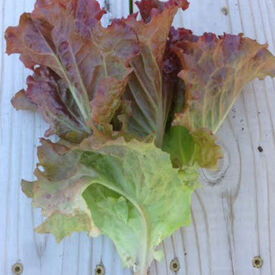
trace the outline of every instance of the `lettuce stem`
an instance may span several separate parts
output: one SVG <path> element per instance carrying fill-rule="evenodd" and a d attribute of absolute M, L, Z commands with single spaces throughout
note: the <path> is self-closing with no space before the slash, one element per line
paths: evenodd
<path fill-rule="evenodd" d="M 129 0 L 129 13 L 132 14 L 133 12 L 133 0 Z"/>
<path fill-rule="evenodd" d="M 143 268 L 143 270 L 141 270 L 134 272 L 134 275 L 147 275 L 148 273 L 147 268 Z"/>

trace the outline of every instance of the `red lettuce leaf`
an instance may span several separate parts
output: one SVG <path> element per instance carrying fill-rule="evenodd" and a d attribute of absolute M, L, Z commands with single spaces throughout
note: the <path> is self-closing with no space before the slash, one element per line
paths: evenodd
<path fill-rule="evenodd" d="M 45 222 L 35 230 L 39 233 L 51 233 L 55 235 L 57 241 L 61 241 L 65 236 L 69 236 L 74 232 L 88 231 L 89 235 L 96 236 L 100 233 L 98 229 L 94 224 L 90 212 L 82 196 L 83 191 L 92 183 L 86 177 L 86 169 L 80 164 L 81 152 L 73 150 L 69 147 L 43 139 L 41 139 L 41 146 L 38 147 L 38 158 L 39 162 L 34 173 L 37 179 L 35 182 L 22 181 L 22 188 L 24 192 L 28 197 L 32 198 L 33 207 L 41 208 L 43 216 L 47 218 Z"/>
<path fill-rule="evenodd" d="M 233 35 L 225 34 L 221 36 L 217 36 L 211 33 L 206 33 L 201 36 L 194 36 L 191 31 L 180 29 L 174 33 L 173 50 L 177 55 L 182 65 L 183 70 L 179 73 L 179 77 L 184 81 L 186 88 L 184 96 L 185 104 L 184 109 L 175 116 L 174 124 L 185 126 L 191 130 L 206 128 L 215 133 L 218 130 L 245 84 L 256 78 L 262 79 L 268 75 L 275 77 L 275 58 L 267 49 L 267 45 L 261 45 L 249 38 L 244 38 L 242 34 L 238 35 Z"/>
<path fill-rule="evenodd" d="M 14 107 L 17 110 L 24 110 L 35 111 L 37 110 L 37 106 L 29 100 L 24 89 L 23 89 L 16 93 L 16 95 L 12 98 L 11 102 Z"/>
<path fill-rule="evenodd" d="M 90 130 L 87 126 L 85 121 L 81 115 L 78 108 L 72 99 L 66 85 L 63 80 L 58 77 L 55 73 L 46 67 L 40 67 L 36 69 L 35 68 L 33 76 L 29 76 L 27 79 L 27 90 L 23 92 L 18 92 L 23 94 L 25 99 L 32 105 L 34 105 L 43 116 L 46 122 L 50 123 L 50 129 L 46 132 L 46 136 L 56 133 L 61 137 L 65 139 L 69 139 L 72 141 L 77 141 L 89 134 Z M 18 94 L 12 99 L 13 105 L 17 108 L 29 109 L 28 106 L 18 106 L 18 104 L 22 104 L 23 100 L 17 100 Z"/>
<path fill-rule="evenodd" d="M 104 12 L 95 0 L 62 1 L 58 0 L 38 0 L 34 11 L 30 14 L 25 13 L 21 17 L 19 26 L 8 28 L 5 35 L 7 42 L 7 54 L 19 53 L 21 59 L 27 68 L 34 70 L 35 66 L 47 67 L 48 71 L 55 75 L 54 79 L 58 78 L 57 83 L 53 83 L 53 79 L 43 76 L 43 83 L 51 83 L 51 100 L 47 100 L 47 104 L 42 104 L 44 89 L 40 87 L 41 78 L 33 77 L 32 82 L 38 80 L 37 84 L 32 83 L 24 99 L 28 98 L 32 104 L 39 105 L 39 110 L 51 125 L 51 133 L 55 133 L 63 137 L 66 132 L 71 132 L 71 127 L 67 127 L 69 115 L 60 116 L 60 109 L 56 109 L 63 105 L 73 105 L 74 116 L 85 126 L 87 133 L 90 129 L 99 125 L 94 125 L 92 115 L 97 116 L 104 114 L 109 121 L 100 121 L 100 123 L 109 124 L 111 115 L 117 110 L 113 109 L 106 115 L 106 108 L 99 111 L 97 103 L 97 111 L 93 110 L 93 104 L 99 100 L 92 100 L 104 90 L 111 91 L 112 97 L 117 101 L 123 92 L 130 72 L 128 64 L 129 60 L 138 53 L 139 49 L 135 32 L 123 22 L 115 22 L 106 28 L 101 27 L 100 19 Z M 65 102 L 61 102 L 64 98 L 59 89 L 53 88 L 58 87 L 62 81 L 62 90 L 66 91 Z M 19 102 L 18 97 L 14 103 L 19 107 L 24 105 Z M 100 101 L 109 100 L 105 91 L 105 98 Z M 119 104 L 113 104 L 112 108 L 118 108 Z M 65 123 L 59 121 L 65 117 Z M 55 105 L 55 98 L 59 100 Z M 75 120 L 70 123 L 75 125 Z M 110 102 L 106 104 L 111 106 Z"/>
<path fill-rule="evenodd" d="M 149 22 L 152 18 L 153 16 L 162 12 L 167 8 L 177 5 L 181 7 L 181 8 L 185 10 L 186 9 L 189 7 L 189 3 L 186 1 L 174 0 L 170 0 L 166 2 L 164 2 L 157 0 L 144 0 L 140 1 L 137 1 L 136 4 L 137 5 L 139 9 L 144 22 Z"/>
<path fill-rule="evenodd" d="M 133 72 L 130 76 L 124 98 L 130 105 L 131 109 L 130 113 L 126 113 L 123 119 L 125 124 L 125 128 L 135 136 L 142 137 L 149 135 L 155 136 L 157 146 L 161 147 L 173 95 L 170 79 L 163 78 L 163 60 L 169 33 L 174 16 L 179 8 L 186 9 L 189 3 L 185 0 L 179 1 L 170 1 L 164 4 L 159 1 L 142 1 L 137 3 L 145 22 L 140 21 L 136 21 L 135 16 L 131 16 L 124 22 L 135 29 L 138 35 L 141 46 L 140 54 L 133 58 L 130 62 Z"/>
<path fill-rule="evenodd" d="M 167 45 L 164 66 L 164 71 L 169 80 L 178 74 L 184 83 L 178 82 L 174 87 L 174 95 L 170 115 L 173 126 L 166 132 L 163 149 L 170 153 L 173 164 L 179 167 L 196 163 L 201 167 L 211 169 L 217 169 L 218 165 L 218 161 L 222 156 L 221 149 L 215 143 L 215 139 L 210 132 L 216 132 L 225 118 L 245 84 L 253 79 L 257 77 L 261 79 L 268 75 L 275 76 L 275 59 L 267 49 L 267 45 L 260 45 L 255 41 L 245 38 L 241 35 L 225 35 L 217 37 L 213 34 L 207 33 L 202 36 L 196 36 L 189 30 L 172 28 L 170 32 L 169 39 Z"/>

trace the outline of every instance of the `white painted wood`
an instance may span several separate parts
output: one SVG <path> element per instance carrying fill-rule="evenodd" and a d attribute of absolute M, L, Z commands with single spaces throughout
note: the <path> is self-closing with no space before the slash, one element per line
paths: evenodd
<path fill-rule="evenodd" d="M 275 273 L 275 95 L 274 81 L 269 78 L 264 81 L 255 81 L 247 86 L 244 92 L 235 105 L 224 125 L 218 134 L 226 155 L 219 173 L 213 174 L 203 170 L 201 178 L 204 187 L 196 191 L 193 197 L 192 208 L 192 222 L 190 227 L 179 230 L 169 239 L 165 240 L 162 246 L 165 252 L 164 262 L 152 264 L 150 275 L 172 275 L 168 265 L 175 256 L 179 259 L 181 268 L 177 275 L 271 275 Z M 4 53 L 5 45 L 3 34 L 7 26 L 17 24 L 21 13 L 32 9 L 34 0 L 0 0 L 0 161 L 0 275 L 11 275 L 11 266 L 18 261 L 23 263 L 25 275 L 92 275 L 97 264 L 104 263 L 107 275 L 131 275 L 131 271 L 123 270 L 113 244 L 106 238 L 100 237 L 91 241 L 85 234 L 76 234 L 57 245 L 52 236 L 38 235 L 31 230 L 42 221 L 39 211 L 32 209 L 30 201 L 22 194 L 19 184 L 21 177 L 31 179 L 36 159 L 36 147 L 46 126 L 38 116 L 25 112 L 15 112 L 9 102 L 13 94 L 25 85 L 25 78 L 28 74 L 16 56 L 7 57 Z M 275 0 L 193 0 L 188 11 L 179 13 L 174 24 L 191 28 L 198 34 L 209 31 L 221 34 L 222 32 L 243 33 L 263 43 L 268 42 L 271 50 L 275 54 Z M 128 0 L 112 0 L 110 4 L 111 16 L 128 15 Z M 252 267 L 252 258 L 260 254 L 264 261 L 263 267 L 259 270 Z M 224 15 L 221 10 L 224 6 L 229 10 L 228 15 Z M 257 148 L 260 144 L 264 150 L 261 154 Z M 106 16 L 105 23 L 109 20 Z"/>

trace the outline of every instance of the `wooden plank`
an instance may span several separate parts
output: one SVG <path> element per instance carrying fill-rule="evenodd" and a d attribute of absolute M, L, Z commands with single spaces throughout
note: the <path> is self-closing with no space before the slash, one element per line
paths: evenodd
<path fill-rule="evenodd" d="M 275 90 L 274 81 L 269 78 L 264 81 L 255 81 L 247 86 L 243 94 L 236 103 L 224 125 L 218 134 L 220 143 L 224 148 L 225 156 L 219 172 L 214 174 L 202 170 L 201 177 L 204 187 L 196 191 L 193 197 L 192 208 L 192 223 L 189 227 L 179 230 L 161 246 L 164 250 L 164 262 L 152 264 L 150 275 L 173 275 L 168 266 L 172 259 L 178 258 L 181 268 L 177 275 L 234 275 L 272 275 L 275 271 L 275 199 L 275 131 Z M 40 211 L 31 209 L 30 201 L 21 192 L 19 182 L 22 177 L 31 179 L 36 160 L 35 154 L 38 138 L 42 136 L 46 126 L 39 116 L 24 112 L 15 112 L 8 102 L 13 94 L 24 85 L 27 72 L 16 56 L 7 57 L 4 53 L 5 43 L 3 39 L 3 33 L 7 26 L 17 24 L 21 13 L 32 9 L 34 0 L 0 0 L 0 148 L 0 213 L 1 217 L 0 236 L 0 275 L 11 274 L 11 266 L 16 262 L 21 261 L 24 267 L 24 274 L 33 275 L 92 275 L 97 264 L 104 263 L 107 275 L 126 275 L 133 274 L 128 270 L 122 270 L 121 264 L 113 245 L 107 238 L 101 237 L 91 240 L 84 234 L 76 234 L 57 245 L 52 236 L 38 235 L 31 230 L 42 221 Z M 180 12 L 175 21 L 175 25 L 193 29 L 198 34 L 209 31 L 221 34 L 222 32 L 243 33 L 263 43 L 268 42 L 273 53 L 275 52 L 275 0 L 223 0 L 217 1 L 205 0 L 197 1 L 193 0 L 188 11 Z M 126 16 L 128 12 L 128 5 L 125 0 L 113 0 L 108 3 L 102 0 L 101 4 L 105 3 L 112 16 Z M 260 254 L 264 261 L 263 267 L 259 270 L 252 267 L 252 258 Z M 262 154 L 257 149 L 258 145 L 263 147 Z M 228 10 L 227 16 L 222 11 L 223 7 Z M 104 23 L 107 24 L 111 16 L 107 16 Z"/>

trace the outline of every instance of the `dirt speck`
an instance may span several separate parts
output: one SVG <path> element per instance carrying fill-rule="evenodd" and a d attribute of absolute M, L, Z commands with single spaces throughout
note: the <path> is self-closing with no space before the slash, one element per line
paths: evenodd
<path fill-rule="evenodd" d="M 222 9 L 221 7 L 221 12 L 225 15 L 227 16 L 229 12 L 228 9 L 229 8 L 224 7 Z"/>

